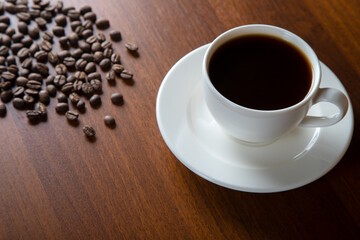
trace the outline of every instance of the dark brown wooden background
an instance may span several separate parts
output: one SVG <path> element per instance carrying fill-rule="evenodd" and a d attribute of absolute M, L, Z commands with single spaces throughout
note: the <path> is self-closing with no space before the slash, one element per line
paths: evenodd
<path fill-rule="evenodd" d="M 124 65 L 135 73 L 134 85 L 130 86 L 118 80 L 116 86 L 104 85 L 103 104 L 98 110 L 91 109 L 87 103 L 88 111 L 80 116 L 80 123 L 77 127 L 69 125 L 64 117 L 54 112 L 55 99 L 49 107 L 48 121 L 37 125 L 28 125 L 24 112 L 15 110 L 8 104 L 8 115 L 0 120 L 0 239 L 356 239 L 360 238 L 360 133 L 358 128 L 360 116 L 360 2 L 356 0 L 306 0 L 302 1 L 288 0 L 279 1 L 267 0 L 252 1 L 222 0 L 80 0 L 64 0 L 65 6 L 90 4 L 98 17 L 110 18 L 112 28 L 122 31 L 123 40 L 113 47 L 121 54 Z M 351 145 L 341 162 L 324 177 L 308 185 L 292 191 L 270 194 L 254 194 L 229 190 L 206 181 L 191 172 L 177 160 L 164 143 L 156 123 L 155 104 L 158 89 L 167 71 L 186 53 L 213 40 L 219 34 L 233 27 L 251 23 L 264 23 L 282 27 L 298 34 L 312 46 L 321 60 L 333 70 L 348 90 L 355 113 L 355 131 Z M 88 142 L 81 130 L 84 124 L 93 125 L 97 132 L 96 142 Z M 124 48 L 125 41 L 136 41 L 140 46 L 138 59 L 129 55 Z M 110 103 L 110 94 L 117 91 L 123 93 L 126 103 L 122 106 L 115 106 Z M 110 113 L 117 119 L 117 127 L 113 130 L 104 126 L 103 116 Z"/>

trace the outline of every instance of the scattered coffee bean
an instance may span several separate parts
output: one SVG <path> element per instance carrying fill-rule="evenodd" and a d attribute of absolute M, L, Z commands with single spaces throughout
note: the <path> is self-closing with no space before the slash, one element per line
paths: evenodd
<path fill-rule="evenodd" d="M 121 39 L 121 35 L 120 31 L 115 30 L 111 30 L 113 31 L 110 31 L 109 35 L 110 35 L 111 40 L 116 41 L 120 41 Z"/>
<path fill-rule="evenodd" d="M 84 53 L 90 53 L 91 51 L 91 47 L 88 43 L 81 41 L 78 43 L 79 48 L 83 50 Z"/>
<path fill-rule="evenodd" d="M 66 80 L 68 83 L 72 83 L 75 82 L 76 78 L 74 75 L 69 75 Z"/>
<path fill-rule="evenodd" d="M 60 92 L 59 93 L 57 97 L 58 102 L 61 103 L 67 103 L 67 97 L 64 93 Z"/>
<path fill-rule="evenodd" d="M 11 55 L 7 57 L 6 60 L 8 66 L 11 65 L 16 65 L 16 59 L 14 55 Z"/>
<path fill-rule="evenodd" d="M 96 14 L 93 12 L 89 12 L 85 13 L 83 17 L 85 20 L 89 20 L 93 22 L 95 22 L 97 18 Z"/>
<path fill-rule="evenodd" d="M 112 70 L 110 71 L 106 74 L 106 78 L 108 82 L 114 82 L 115 80 L 115 72 Z"/>
<path fill-rule="evenodd" d="M 80 100 L 80 96 L 76 93 L 74 92 L 69 95 L 69 100 L 70 100 L 72 104 L 76 105 Z"/>
<path fill-rule="evenodd" d="M 76 69 L 81 71 L 84 70 L 87 64 L 87 61 L 81 58 L 77 60 L 75 65 Z"/>
<path fill-rule="evenodd" d="M 17 54 L 17 56 L 20 60 L 21 61 L 28 57 L 30 54 L 30 52 L 28 48 L 23 48 L 19 50 Z"/>
<path fill-rule="evenodd" d="M 69 51 L 67 50 L 63 50 L 59 52 L 58 53 L 59 61 L 61 61 L 61 63 L 64 59 L 65 58 L 71 56 Z"/>
<path fill-rule="evenodd" d="M 59 75 L 66 75 L 67 73 L 67 69 L 66 65 L 65 65 L 61 63 L 55 66 L 55 72 Z"/>
<path fill-rule="evenodd" d="M 28 78 L 22 76 L 18 76 L 20 77 L 17 77 L 16 81 L 16 85 L 20 87 L 23 87 L 27 85 L 25 84 L 29 81 Z"/>
<path fill-rule="evenodd" d="M 101 43 L 101 47 L 104 49 L 111 48 L 112 47 L 112 43 L 109 41 L 105 40 L 105 41 Z"/>
<path fill-rule="evenodd" d="M 33 40 L 28 36 L 25 36 L 21 41 L 21 42 L 24 46 L 28 48 L 33 44 Z"/>
<path fill-rule="evenodd" d="M 0 99 L 1 97 L 2 102 L 6 103 L 10 101 L 11 100 L 13 96 L 12 97 L 12 92 L 9 88 L 9 90 L 2 91 L 0 94 Z"/>
<path fill-rule="evenodd" d="M 106 115 L 104 118 L 104 122 L 107 126 L 112 127 L 116 125 L 116 123 L 114 117 L 110 116 L 111 115 Z"/>
<path fill-rule="evenodd" d="M 50 32 L 46 31 L 44 32 L 43 32 L 42 36 L 43 40 L 45 40 L 51 43 L 53 42 L 53 34 Z"/>
<path fill-rule="evenodd" d="M 91 51 L 94 52 L 99 51 L 103 48 L 102 47 L 100 43 L 96 41 L 97 42 L 94 42 L 91 46 Z"/>
<path fill-rule="evenodd" d="M 40 29 L 44 29 L 42 30 L 46 29 L 46 26 L 47 22 L 44 18 L 40 17 L 36 17 L 38 18 L 35 18 L 35 21 Z"/>
<path fill-rule="evenodd" d="M 93 22 L 89 20 L 85 20 L 82 25 L 85 29 L 90 30 L 92 30 L 93 24 Z"/>
<path fill-rule="evenodd" d="M 112 69 L 116 74 L 120 74 L 124 71 L 124 67 L 120 64 L 113 64 Z"/>
<path fill-rule="evenodd" d="M 18 29 L 20 33 L 27 34 L 28 32 L 28 24 L 22 21 L 19 21 L 18 25 Z"/>
<path fill-rule="evenodd" d="M 65 31 L 63 27 L 59 26 L 54 26 L 52 30 L 54 35 L 58 37 L 64 36 L 65 35 Z"/>
<path fill-rule="evenodd" d="M 71 46 L 76 47 L 78 44 L 79 38 L 77 34 L 75 33 L 71 33 L 68 37 L 69 42 Z"/>
<path fill-rule="evenodd" d="M 31 95 L 29 96 L 37 97 L 39 92 L 38 91 L 38 90 L 33 89 L 29 88 L 25 90 L 26 95 Z"/>
<path fill-rule="evenodd" d="M 41 116 L 42 115 L 40 111 L 36 110 L 28 110 L 26 111 L 26 115 L 28 119 L 28 120 L 32 122 L 32 121 L 36 121 L 40 120 Z"/>
<path fill-rule="evenodd" d="M 37 111 L 41 112 L 40 113 L 41 118 L 42 117 L 46 117 L 47 113 L 46 105 L 44 103 L 40 102 L 37 104 Z"/>
<path fill-rule="evenodd" d="M 98 72 L 94 72 L 89 74 L 87 80 L 88 78 L 88 82 L 89 81 L 96 79 L 100 80 L 101 82 L 101 74 Z"/>
<path fill-rule="evenodd" d="M 7 71 L 5 73 L 4 71 L 1 75 L 1 76 L 4 81 L 8 81 L 13 82 L 16 80 L 16 75 L 14 73 Z"/>
<path fill-rule="evenodd" d="M 129 80 L 133 78 L 133 73 L 129 72 L 131 71 L 125 70 L 121 72 L 120 77 L 125 80 Z"/>
<path fill-rule="evenodd" d="M 75 31 L 77 27 L 82 26 L 82 23 L 79 21 L 75 21 L 71 22 L 71 26 L 70 24 L 72 31 Z"/>
<path fill-rule="evenodd" d="M 48 59 L 48 53 L 42 50 L 37 52 L 36 52 L 34 56 L 37 61 L 40 62 L 46 62 Z"/>
<path fill-rule="evenodd" d="M 4 103 L 0 102 L 0 116 L 3 117 L 6 115 L 7 111 L 6 105 Z"/>
<path fill-rule="evenodd" d="M 52 14 L 50 12 L 42 11 L 40 13 L 40 17 L 42 17 L 44 19 L 49 23 L 52 21 Z"/>
<path fill-rule="evenodd" d="M 35 101 L 34 97 L 30 95 L 26 94 L 25 94 L 23 98 L 24 101 L 27 106 L 32 106 Z"/>
<path fill-rule="evenodd" d="M 57 90 L 55 86 L 51 84 L 50 84 L 46 86 L 46 88 L 50 96 L 52 97 L 56 96 L 56 94 Z"/>
<path fill-rule="evenodd" d="M 5 35 L 3 35 L 2 38 L 2 44 L 5 46 L 10 47 L 11 43 L 11 38 L 9 36 Z"/>
<path fill-rule="evenodd" d="M 12 102 L 13 106 L 17 109 L 23 109 L 25 105 L 25 103 L 23 99 L 21 98 L 16 97 L 14 98 L 13 98 Z"/>
<path fill-rule="evenodd" d="M 1 46 L 0 49 L 0 56 L 2 56 L 6 57 L 8 55 L 9 49 L 7 46 Z"/>
<path fill-rule="evenodd" d="M 57 15 L 54 19 L 54 20 L 56 24 L 57 25 L 63 27 L 65 27 L 67 23 L 66 16 L 61 14 L 62 15 Z"/>
<path fill-rule="evenodd" d="M 26 85 L 26 86 L 28 89 L 41 90 L 42 86 L 41 88 L 41 82 L 40 82 L 33 80 L 29 80 Z"/>
<path fill-rule="evenodd" d="M 105 58 L 109 58 L 110 59 L 113 53 L 113 49 L 111 48 L 106 48 L 103 53 Z"/>
<path fill-rule="evenodd" d="M 54 79 L 54 85 L 58 87 L 62 87 L 66 82 L 66 77 L 63 75 L 56 75 Z"/>
<path fill-rule="evenodd" d="M 90 83 L 92 86 L 94 90 L 94 91 L 99 92 L 103 91 L 102 90 L 102 85 L 101 81 L 97 79 L 94 79 L 90 81 Z"/>
<path fill-rule="evenodd" d="M 5 34 L 9 36 L 10 37 L 12 37 L 15 33 L 16 32 L 14 28 L 12 27 L 8 27 L 5 32 Z"/>
<path fill-rule="evenodd" d="M 91 84 L 89 83 L 83 83 L 82 86 L 82 91 L 85 95 L 89 97 L 93 95 L 94 94 L 94 90 Z"/>
<path fill-rule="evenodd" d="M 52 44 L 48 41 L 44 40 L 40 42 L 39 45 L 41 49 L 47 52 L 51 51 L 52 49 Z"/>
<path fill-rule="evenodd" d="M 39 98 L 40 102 L 47 105 L 48 103 L 49 105 L 50 99 L 49 92 L 46 90 L 43 90 L 39 91 Z"/>
<path fill-rule="evenodd" d="M 20 43 L 24 36 L 22 33 L 15 33 L 12 37 L 13 44 L 14 43 Z"/>
<path fill-rule="evenodd" d="M 33 42 L 31 46 L 30 45 L 29 50 L 32 56 L 34 56 L 34 55 L 39 49 L 39 45 L 35 42 Z"/>
<path fill-rule="evenodd" d="M 5 33 L 6 29 L 8 28 L 8 24 L 4 23 L 0 23 L 0 33 Z"/>
<path fill-rule="evenodd" d="M 100 68 L 105 71 L 106 70 L 108 70 L 110 68 L 111 64 L 110 60 L 108 58 L 104 58 L 99 64 Z"/>
<path fill-rule="evenodd" d="M 76 60 L 72 57 L 67 57 L 63 60 L 63 64 L 68 68 L 74 68 L 75 66 L 75 64 Z"/>
<path fill-rule="evenodd" d="M 85 104 L 86 105 L 84 101 L 81 100 L 80 99 L 76 105 L 77 109 L 82 110 L 86 109 L 85 108 Z"/>
<path fill-rule="evenodd" d="M 72 121 L 76 121 L 78 119 L 79 115 L 79 114 L 73 111 L 67 111 L 65 114 L 65 115 L 67 119 L 67 120 Z"/>
<path fill-rule="evenodd" d="M 64 112 L 68 111 L 69 107 L 67 103 L 63 102 L 60 102 L 56 104 L 55 109 L 57 113 L 66 113 Z"/>
<path fill-rule="evenodd" d="M 30 73 L 28 77 L 29 80 L 33 80 L 37 81 L 41 83 L 43 78 L 41 74 L 37 73 Z"/>
<path fill-rule="evenodd" d="M 21 86 L 18 86 L 18 88 L 17 86 L 13 92 L 13 96 L 16 97 L 20 97 L 24 94 L 25 88 Z"/>
<path fill-rule="evenodd" d="M 76 28 L 74 32 L 77 34 L 79 35 L 77 36 L 82 36 L 82 32 L 83 33 L 85 29 L 83 26 L 80 26 L 76 27 Z"/>
<path fill-rule="evenodd" d="M 75 71 L 75 78 L 78 80 L 82 80 L 82 81 L 86 79 L 86 75 L 87 76 L 85 72 L 81 71 L 77 71 L 76 73 Z"/>
<path fill-rule="evenodd" d="M 20 76 L 27 77 L 29 75 L 30 71 L 29 69 L 24 69 L 24 68 L 20 70 Z"/>
<path fill-rule="evenodd" d="M 24 60 L 23 61 L 21 65 L 23 69 L 31 69 L 32 65 L 32 60 L 34 60 L 30 57 L 29 57 Z"/>
<path fill-rule="evenodd" d="M 54 52 L 49 52 L 47 56 L 48 57 L 48 61 L 53 65 L 54 65 L 58 64 L 59 60 L 59 59 L 58 55 Z"/>
<path fill-rule="evenodd" d="M 88 74 L 96 71 L 96 64 L 94 62 L 91 62 L 87 63 L 87 64 L 85 68 L 85 72 Z"/>
<path fill-rule="evenodd" d="M 48 67 L 46 64 L 38 62 L 35 62 L 32 66 L 32 70 L 35 72 L 40 73 L 42 76 L 47 77 L 48 75 L 49 68 Z"/>
<path fill-rule="evenodd" d="M 120 55 L 119 54 L 113 53 L 111 57 L 111 62 L 114 64 L 120 64 L 121 63 L 120 59 Z"/>
<path fill-rule="evenodd" d="M 124 96 L 120 93 L 114 93 L 111 95 L 111 99 L 112 103 L 117 104 L 122 104 L 124 100 L 123 97 Z"/>
<path fill-rule="evenodd" d="M 80 14 L 80 12 L 76 10 L 70 10 L 67 14 L 67 15 L 70 19 L 72 21 L 79 20 Z"/>
<path fill-rule="evenodd" d="M 88 62 L 93 62 L 94 60 L 94 56 L 91 54 L 87 53 L 83 53 L 81 57 L 83 59 L 87 61 Z"/>
<path fill-rule="evenodd" d="M 108 28 L 110 24 L 109 25 L 109 20 L 107 19 L 98 19 L 95 23 L 96 27 L 100 29 L 104 29 Z"/>
<path fill-rule="evenodd" d="M 28 34 L 31 38 L 35 40 L 39 38 L 39 28 L 37 27 L 30 27 L 28 30 Z"/>
<path fill-rule="evenodd" d="M 125 42 L 125 47 L 126 47 L 128 51 L 132 52 L 136 52 L 138 51 L 138 47 L 136 43 L 131 42 L 127 42 L 126 44 Z"/>
<path fill-rule="evenodd" d="M 58 41 L 59 41 L 60 46 L 63 48 L 68 48 L 68 45 L 69 41 L 67 36 L 64 36 L 60 37 Z"/>
<path fill-rule="evenodd" d="M 87 13 L 92 11 L 92 10 L 91 6 L 87 5 L 83 6 L 80 8 L 80 14 L 83 15 Z"/>
<path fill-rule="evenodd" d="M 67 15 L 69 11 L 74 10 L 75 10 L 75 7 L 73 6 L 67 6 L 69 7 L 64 7 L 62 11 L 65 15 Z"/>
<path fill-rule="evenodd" d="M 68 95 L 69 94 L 72 92 L 73 92 L 74 88 L 73 90 L 73 83 L 68 82 L 66 83 L 62 86 L 61 90 L 63 93 Z"/>
<path fill-rule="evenodd" d="M 104 59 L 104 54 L 100 51 L 96 51 L 93 56 L 94 57 L 94 61 L 99 64 L 101 61 L 102 60 Z"/>

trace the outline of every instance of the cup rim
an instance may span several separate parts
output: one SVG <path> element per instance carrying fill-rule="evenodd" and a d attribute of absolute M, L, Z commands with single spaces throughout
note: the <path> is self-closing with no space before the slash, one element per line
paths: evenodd
<path fill-rule="evenodd" d="M 300 108 L 304 105 L 308 103 L 315 95 L 320 85 L 321 77 L 321 73 L 320 64 L 317 56 L 313 49 L 301 38 L 297 35 L 285 29 L 276 26 L 263 24 L 249 24 L 233 28 L 221 34 L 213 40 L 210 44 L 205 53 L 202 66 L 203 75 L 206 84 L 210 89 L 213 95 L 217 97 L 225 106 L 227 106 L 236 111 L 243 110 L 249 111 L 253 113 L 274 114 L 288 111 Z M 250 30 L 258 30 L 259 32 L 255 33 L 246 33 L 242 35 L 247 36 L 245 35 L 259 34 L 266 35 L 279 38 L 278 35 L 266 33 L 261 32 L 260 30 L 269 29 L 284 33 L 287 36 L 293 39 L 297 39 L 303 46 L 300 46 L 283 38 L 280 37 L 283 40 L 290 43 L 294 46 L 298 48 L 308 59 L 310 63 L 312 70 L 312 82 L 309 90 L 306 96 L 299 102 L 295 104 L 288 107 L 272 110 L 262 110 L 249 108 L 235 103 L 224 96 L 215 88 L 210 79 L 208 71 L 208 66 L 210 61 L 211 56 L 211 52 L 215 52 L 222 44 L 221 44 L 214 49 L 215 44 L 223 40 L 225 37 L 234 32 L 245 30 L 243 31 Z M 306 49 L 310 54 L 306 54 L 302 49 Z M 238 34 L 239 36 L 243 34 Z"/>

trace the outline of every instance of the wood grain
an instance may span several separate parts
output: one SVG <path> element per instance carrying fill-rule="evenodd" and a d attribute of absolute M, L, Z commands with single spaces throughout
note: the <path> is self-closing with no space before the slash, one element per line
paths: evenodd
<path fill-rule="evenodd" d="M 109 18 L 112 27 L 104 32 L 108 35 L 111 28 L 122 31 L 122 42 L 112 44 L 115 50 L 120 53 L 124 66 L 135 73 L 133 86 L 118 80 L 115 86 L 104 84 L 103 102 L 100 108 L 93 110 L 87 102 L 87 111 L 80 115 L 80 122 L 78 126 L 69 125 L 64 116 L 56 114 L 54 110 L 55 98 L 51 101 L 47 121 L 36 125 L 28 125 L 24 112 L 16 110 L 9 103 L 7 116 L 0 119 L 0 239 L 341 239 L 356 239 L 360 237 L 360 168 L 359 155 L 360 133 L 358 129 L 360 115 L 360 2 L 355 0 L 284 1 L 186 0 L 102 0 L 65 0 L 63 5 L 79 7 L 86 4 L 91 5 L 98 18 Z M 194 174 L 181 164 L 170 151 L 163 140 L 157 126 L 155 112 L 156 95 L 163 78 L 172 65 L 188 52 L 213 40 L 216 36 L 233 27 L 251 23 L 262 23 L 276 25 L 287 29 L 301 36 L 314 48 L 320 59 L 332 69 L 341 80 L 349 93 L 354 110 L 356 127 L 350 148 L 339 164 L 324 177 L 304 187 L 286 192 L 270 194 L 252 194 L 225 189 L 209 182 Z M 96 140 L 91 142 L 86 139 L 80 129 L 87 123 L 97 130 Z M 139 46 L 139 57 L 132 57 L 123 46 L 126 41 L 136 41 Z M 110 96 L 114 92 L 124 93 L 125 105 L 117 106 L 110 103 Z M 103 122 L 103 117 L 108 114 L 113 115 L 118 123 L 116 129 L 108 129 Z"/>

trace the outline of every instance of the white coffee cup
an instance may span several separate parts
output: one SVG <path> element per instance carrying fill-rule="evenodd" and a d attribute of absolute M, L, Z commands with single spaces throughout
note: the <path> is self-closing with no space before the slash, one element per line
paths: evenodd
<path fill-rule="evenodd" d="M 331 88 L 320 88 L 321 74 L 321 70 L 319 61 L 315 53 L 312 49 L 306 42 L 296 35 L 284 29 L 274 26 L 259 24 L 247 25 L 234 28 L 218 36 L 210 45 L 205 54 L 202 67 L 202 80 L 206 104 L 215 121 L 219 124 L 226 133 L 244 142 L 255 144 L 262 144 L 272 142 L 298 126 L 305 127 L 324 127 L 333 125 L 340 121 L 345 115 L 347 111 L 349 103 L 347 98 L 341 91 Z M 279 38 L 296 46 L 308 59 L 312 68 L 312 81 L 310 89 L 308 93 L 303 100 L 289 107 L 276 110 L 261 110 L 251 109 L 237 104 L 224 97 L 213 85 L 209 77 L 209 63 L 215 51 L 226 42 L 237 37 L 256 34 L 267 35 Z M 319 102 L 329 102 L 337 106 L 339 113 L 326 116 L 315 117 L 307 115 L 310 107 Z"/>

